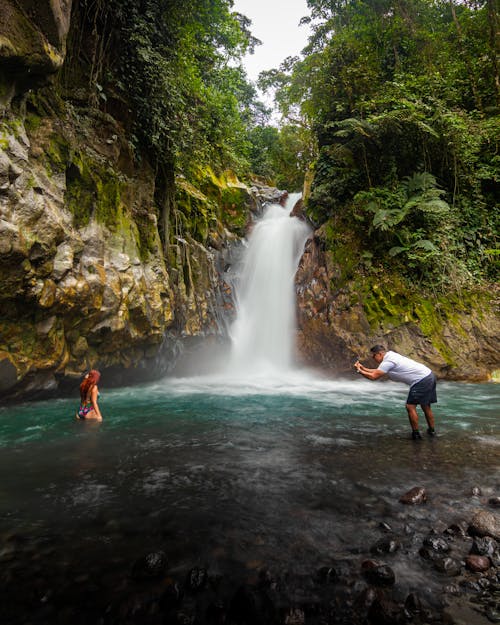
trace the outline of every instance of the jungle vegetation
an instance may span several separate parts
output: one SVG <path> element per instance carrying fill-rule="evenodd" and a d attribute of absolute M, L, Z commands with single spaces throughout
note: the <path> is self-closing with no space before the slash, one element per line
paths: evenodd
<path fill-rule="evenodd" d="M 313 34 L 302 58 L 289 60 L 280 68 L 261 75 L 261 85 L 277 88 L 276 97 L 285 118 L 299 119 L 310 132 L 320 151 L 314 165 L 314 182 L 308 204 L 309 216 L 316 225 L 326 224 L 332 252 L 345 257 L 345 247 L 352 249 L 362 263 L 352 263 L 352 269 L 368 272 L 396 270 L 411 283 L 447 290 L 498 277 L 498 231 L 500 183 L 500 85 L 498 59 L 498 10 L 495 0 L 308 0 L 310 15 L 303 18 L 312 25 Z"/>
<path fill-rule="evenodd" d="M 234 11 L 232 0 L 77 0 L 62 84 L 84 87 L 89 103 L 118 118 L 126 125 L 137 159 L 147 157 L 157 172 L 158 203 L 168 218 L 175 176 L 189 177 L 202 162 L 219 172 L 230 169 L 249 182 L 253 174 L 283 189 L 301 190 L 306 172 L 315 174 L 307 206 L 308 216 L 316 226 L 324 226 L 332 253 L 342 257 L 348 247 L 358 260 L 351 270 L 374 273 L 392 268 L 407 280 L 432 288 L 458 289 L 467 284 L 496 279 L 498 268 L 499 125 L 500 87 L 498 60 L 498 9 L 493 0 L 308 0 L 309 14 L 302 19 L 311 25 L 312 35 L 301 57 L 286 59 L 280 68 L 261 74 L 259 87 L 273 90 L 282 119 L 278 127 L 270 123 L 270 111 L 260 102 L 255 86 L 249 82 L 242 66 L 242 56 L 260 43 L 251 33 L 251 20 Z"/>

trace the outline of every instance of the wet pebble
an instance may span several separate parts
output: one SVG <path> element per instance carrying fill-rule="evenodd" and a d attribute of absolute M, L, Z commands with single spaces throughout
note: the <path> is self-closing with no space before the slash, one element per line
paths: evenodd
<path fill-rule="evenodd" d="M 208 578 L 208 574 L 206 568 L 194 567 L 189 572 L 186 579 L 186 588 L 192 592 L 196 592 L 202 590 L 206 585 Z"/>
<path fill-rule="evenodd" d="M 422 608 L 420 598 L 414 593 L 410 593 L 405 600 L 404 609 L 406 617 L 411 620 L 414 616 L 421 612 Z"/>
<path fill-rule="evenodd" d="M 383 537 L 374 544 L 370 549 L 370 553 L 380 555 L 386 553 L 394 553 L 400 549 L 400 543 L 395 538 L 387 537 Z"/>
<path fill-rule="evenodd" d="M 317 572 L 315 577 L 317 582 L 321 584 L 326 584 L 334 582 L 338 579 L 338 574 L 336 570 L 333 566 L 329 567 L 325 566 L 320 568 Z"/>
<path fill-rule="evenodd" d="M 411 505 L 423 504 L 427 500 L 427 496 L 425 488 L 416 486 L 411 489 L 400 497 L 399 501 L 404 504 Z"/>
<path fill-rule="evenodd" d="M 488 504 L 493 507 L 500 507 L 500 496 L 496 496 L 494 497 L 490 497 L 488 500 Z"/>
<path fill-rule="evenodd" d="M 288 613 L 285 618 L 285 625 L 304 625 L 305 621 L 305 614 L 303 610 L 299 608 L 292 608 Z"/>
<path fill-rule="evenodd" d="M 490 556 L 496 551 L 498 547 L 498 543 L 493 538 L 489 536 L 483 537 L 475 537 L 473 543 L 471 550 L 471 554 L 483 555 Z"/>
<path fill-rule="evenodd" d="M 446 557 L 442 558 L 437 558 L 434 563 L 435 568 L 449 576 L 454 576 L 459 575 L 462 569 L 461 562 L 450 557 Z"/>
<path fill-rule="evenodd" d="M 384 522 L 380 522 L 379 525 L 380 528 L 385 531 L 390 532 L 392 531 L 392 529 L 390 525 L 388 523 Z"/>
<path fill-rule="evenodd" d="M 487 607 L 485 611 L 485 614 L 489 621 L 493 623 L 500 623 L 500 608 L 496 607 Z"/>
<path fill-rule="evenodd" d="M 162 576 L 167 567 L 167 559 L 166 554 L 162 551 L 149 553 L 145 556 L 138 559 L 133 566 L 131 575 L 133 579 L 138 580 L 154 579 Z"/>
<path fill-rule="evenodd" d="M 488 570 L 491 566 L 489 558 L 485 556 L 475 555 L 470 555 L 465 558 L 466 567 L 473 572 L 483 572 Z"/>
<path fill-rule="evenodd" d="M 391 567 L 384 564 L 380 564 L 370 560 L 367 560 L 362 563 L 361 567 L 363 574 L 369 583 L 380 586 L 389 586 L 395 584 L 395 574 Z"/>
<path fill-rule="evenodd" d="M 467 535 L 467 523 L 464 521 L 460 521 L 451 524 L 445 531 L 448 535 L 464 537 Z"/>
<path fill-rule="evenodd" d="M 447 541 L 441 537 L 433 535 L 430 535 L 425 538 L 423 542 L 424 546 L 431 550 L 435 552 L 443 553 L 447 553 L 450 549 L 450 547 Z"/>

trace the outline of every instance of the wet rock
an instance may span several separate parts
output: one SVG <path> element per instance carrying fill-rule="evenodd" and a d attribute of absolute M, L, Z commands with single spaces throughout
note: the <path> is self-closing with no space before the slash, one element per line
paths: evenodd
<path fill-rule="evenodd" d="M 131 575 L 134 580 L 145 580 L 158 578 L 163 575 L 167 567 L 167 559 L 166 554 L 162 551 L 150 553 L 136 561 L 133 566 Z"/>
<path fill-rule="evenodd" d="M 451 549 L 447 541 L 441 537 L 432 535 L 429 535 L 424 539 L 423 544 L 424 546 L 433 551 L 439 553 L 446 553 Z"/>
<path fill-rule="evenodd" d="M 379 564 L 370 560 L 362 562 L 362 570 L 363 574 L 369 583 L 379 586 L 392 586 L 395 582 L 395 573 L 390 566 L 383 564 Z"/>
<path fill-rule="evenodd" d="M 488 606 L 485 610 L 485 614 L 488 619 L 491 623 L 500 623 L 500 608 L 496 607 Z"/>
<path fill-rule="evenodd" d="M 290 213 L 290 217 L 295 217 L 305 222 L 306 218 L 304 211 L 304 206 L 302 198 L 300 198 L 295 204 L 291 212 Z"/>
<path fill-rule="evenodd" d="M 464 537 L 467 535 L 467 523 L 463 521 L 459 521 L 451 524 L 445 531 L 448 535 Z"/>
<path fill-rule="evenodd" d="M 388 523 L 384 522 L 380 522 L 379 525 L 379 527 L 383 530 L 388 532 L 392 532 L 392 528 L 391 527 Z"/>
<path fill-rule="evenodd" d="M 410 505 L 414 505 L 421 504 L 427 501 L 427 496 L 425 488 L 416 486 L 411 489 L 406 493 L 400 497 L 399 502 L 405 504 Z"/>
<path fill-rule="evenodd" d="M 465 558 L 466 567 L 473 572 L 484 572 L 486 571 L 491 567 L 489 558 L 485 556 L 475 555 L 470 555 Z"/>
<path fill-rule="evenodd" d="M 474 496 L 478 497 L 482 495 L 482 491 L 481 490 L 478 486 L 474 486 L 471 490 L 472 497 L 473 496 Z"/>
<path fill-rule="evenodd" d="M 441 572 L 449 576 L 455 576 L 460 574 L 462 569 L 461 563 L 457 560 L 453 558 L 449 557 L 444 557 L 435 559 L 434 564 L 435 568 Z"/>
<path fill-rule="evenodd" d="M 490 556 L 497 550 L 498 546 L 497 542 L 489 536 L 483 537 L 475 537 L 473 543 L 471 550 L 471 554 L 474 554 L 486 556 Z"/>
<path fill-rule="evenodd" d="M 401 545 L 395 538 L 388 537 L 384 537 L 379 540 L 370 548 L 370 553 L 375 554 L 394 553 L 399 550 Z"/>
<path fill-rule="evenodd" d="M 338 579 L 338 574 L 336 570 L 333 566 L 329 567 L 325 566 L 320 568 L 317 572 L 315 576 L 315 582 L 322 584 L 326 584 L 334 582 Z"/>
<path fill-rule="evenodd" d="M 493 507 L 500 507 L 500 497 L 498 496 L 494 496 L 496 497 L 490 497 L 488 500 L 488 504 Z"/>
<path fill-rule="evenodd" d="M 490 536 L 497 540 L 500 540 L 500 520 L 497 515 L 494 514 L 485 510 L 480 510 L 473 516 L 468 529 L 469 533 L 474 536 Z"/>
<path fill-rule="evenodd" d="M 419 597 L 414 593 L 410 593 L 407 597 L 404 604 L 404 611 L 407 618 L 411 620 L 415 616 L 421 612 L 422 608 L 421 602 Z"/>
<path fill-rule="evenodd" d="M 208 578 L 207 570 L 205 568 L 193 567 L 189 572 L 186 579 L 186 588 L 192 592 L 196 592 L 202 590 L 206 585 Z"/>
<path fill-rule="evenodd" d="M 305 621 L 305 615 L 304 611 L 300 608 L 292 608 L 288 613 L 285 618 L 285 625 L 304 625 Z"/>

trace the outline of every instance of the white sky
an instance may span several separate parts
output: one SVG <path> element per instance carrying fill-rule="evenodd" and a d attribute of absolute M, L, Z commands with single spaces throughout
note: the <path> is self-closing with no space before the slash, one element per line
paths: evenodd
<path fill-rule="evenodd" d="M 250 30 L 253 35 L 262 41 L 262 45 L 257 46 L 253 55 L 247 55 L 244 59 L 244 66 L 250 80 L 256 82 L 260 71 L 277 68 L 286 57 L 298 55 L 307 43 L 307 39 L 310 32 L 308 25 L 299 26 L 300 19 L 310 13 L 305 0 L 234 0 L 233 10 L 246 15 L 252 22 Z"/>

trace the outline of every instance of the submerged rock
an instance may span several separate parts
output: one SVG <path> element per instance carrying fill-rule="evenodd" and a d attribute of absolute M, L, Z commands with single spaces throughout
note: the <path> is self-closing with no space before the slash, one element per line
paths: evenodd
<path fill-rule="evenodd" d="M 374 554 L 393 553 L 399 550 L 400 546 L 400 542 L 394 538 L 388 537 L 384 537 L 379 540 L 370 548 L 370 552 Z"/>
<path fill-rule="evenodd" d="M 430 535 L 425 538 L 423 542 L 424 546 L 431 550 L 435 552 L 441 553 L 445 553 L 449 551 L 450 547 L 447 541 L 441 537 L 432 535 Z"/>
<path fill-rule="evenodd" d="M 411 489 L 406 493 L 400 497 L 399 501 L 404 504 L 413 505 L 425 503 L 427 500 L 427 496 L 425 488 L 416 486 Z"/>
<path fill-rule="evenodd" d="M 442 572 L 449 576 L 455 576 L 461 574 L 462 566 L 459 560 L 449 557 L 440 557 L 434 560 L 434 566 L 437 570 Z"/>

